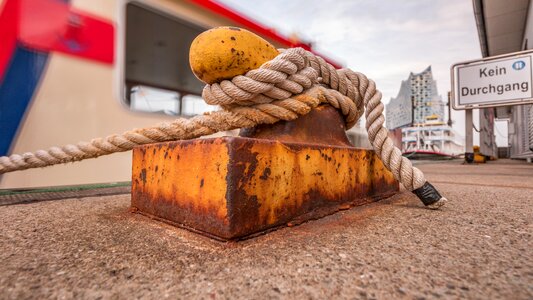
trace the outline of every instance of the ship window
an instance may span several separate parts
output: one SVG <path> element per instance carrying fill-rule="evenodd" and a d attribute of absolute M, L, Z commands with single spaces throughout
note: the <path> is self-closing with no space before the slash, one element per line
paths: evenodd
<path fill-rule="evenodd" d="M 214 110 L 214 107 L 206 104 L 200 96 L 192 95 L 193 94 L 183 95 L 174 91 L 139 85 L 132 87 L 130 94 L 130 107 L 132 110 L 146 112 L 160 113 L 177 116 L 192 116 L 204 113 L 204 112 Z"/>
<path fill-rule="evenodd" d="M 122 88 L 124 101 L 132 110 L 186 116 L 191 116 L 215 109 L 215 107 L 204 104 L 199 98 L 204 84 L 198 80 L 190 70 L 188 58 L 190 45 L 193 39 L 205 29 L 199 26 L 144 4 L 133 2 L 127 2 L 125 8 L 123 58 L 122 71 L 123 77 Z"/>

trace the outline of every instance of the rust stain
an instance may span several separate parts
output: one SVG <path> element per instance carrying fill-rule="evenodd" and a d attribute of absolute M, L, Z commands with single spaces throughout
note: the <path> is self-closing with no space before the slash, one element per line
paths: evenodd
<path fill-rule="evenodd" d="M 179 143 L 164 143 L 145 146 L 133 150 L 132 206 L 147 214 L 179 222 L 187 226 L 200 226 L 199 230 L 208 230 L 214 226 L 218 228 L 225 228 L 229 221 L 227 217 L 226 201 L 227 149 L 222 140 L 200 141 L 187 141 Z M 200 224 L 205 224 L 204 229 Z"/>
<path fill-rule="evenodd" d="M 260 141 L 249 139 L 239 139 L 232 142 L 238 145 L 231 156 L 237 166 L 239 160 L 248 161 L 245 171 L 230 168 L 230 172 L 233 176 L 232 181 L 238 181 L 233 185 L 238 188 L 233 193 L 234 203 L 245 203 L 252 198 L 254 205 L 246 208 L 246 212 L 233 230 L 244 235 L 248 231 L 279 225 L 290 221 L 297 216 L 327 207 L 343 208 L 347 205 L 359 205 L 369 202 L 368 198 L 379 198 L 393 193 L 400 188 L 390 172 L 386 170 L 381 162 L 372 151 L 347 147 L 324 147 L 313 145 L 294 144 L 271 141 Z M 252 153 L 254 157 L 253 160 L 247 159 Z"/>
<path fill-rule="evenodd" d="M 289 223 L 294 224 L 328 214 L 340 209 L 363 204 L 391 195 L 399 190 L 399 185 L 372 151 L 350 147 L 308 145 L 238 137 L 221 138 L 165 143 L 159 147 L 152 145 L 143 147 L 156 147 L 156 153 L 135 149 L 132 191 L 132 206 L 143 213 L 171 221 L 225 239 L 233 239 Z M 146 170 L 146 175 L 142 175 L 142 170 Z M 155 166 L 159 169 L 156 173 Z"/>

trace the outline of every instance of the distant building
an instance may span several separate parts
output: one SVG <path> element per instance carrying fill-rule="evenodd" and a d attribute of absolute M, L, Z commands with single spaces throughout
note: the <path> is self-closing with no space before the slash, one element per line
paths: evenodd
<path fill-rule="evenodd" d="M 464 153 L 464 140 L 452 127 L 441 121 L 440 122 L 435 114 L 426 118 L 424 124 L 416 124 L 410 127 L 403 127 L 396 130 L 401 130 L 401 147 L 403 154 L 413 158 L 431 158 L 456 157 Z"/>
<path fill-rule="evenodd" d="M 451 127 L 444 122 L 444 104 L 437 91 L 436 81 L 433 79 L 431 65 L 418 74 L 410 73 L 408 79 L 402 82 L 397 98 L 392 98 L 386 108 L 386 117 L 387 127 L 391 132 L 390 136 L 397 146 L 401 148 L 402 152 L 412 158 L 429 158 L 454 157 L 464 152 L 463 140 Z"/>
<path fill-rule="evenodd" d="M 387 128 L 392 129 L 425 123 L 428 117 L 436 117 L 438 121 L 444 121 L 444 105 L 440 96 L 438 95 L 436 83 L 432 75 L 431 66 L 430 66 L 420 73 L 410 73 L 408 79 L 402 82 L 399 93 L 396 98 L 391 98 L 391 101 L 386 106 L 386 118 Z"/>

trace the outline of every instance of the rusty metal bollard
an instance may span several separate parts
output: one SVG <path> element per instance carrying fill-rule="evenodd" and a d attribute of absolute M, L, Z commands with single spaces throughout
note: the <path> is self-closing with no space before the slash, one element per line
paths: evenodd
<path fill-rule="evenodd" d="M 222 240 L 240 239 L 278 227 L 295 224 L 327 215 L 342 209 L 364 204 L 388 197 L 399 191 L 399 185 L 372 150 L 353 148 L 346 137 L 344 121 L 336 109 L 329 106 L 319 106 L 310 113 L 295 120 L 241 130 L 239 137 L 224 137 L 171 142 L 140 146 L 133 150 L 132 207 L 136 212 Z"/>
<path fill-rule="evenodd" d="M 328 105 L 322 105 L 292 121 L 282 121 L 269 125 L 261 125 L 241 130 L 239 137 L 228 137 L 169 142 L 135 147 L 133 152 L 132 191 L 132 209 L 137 212 L 223 240 L 240 239 L 281 226 L 294 224 L 321 217 L 352 206 L 360 205 L 387 197 L 399 191 L 399 184 L 372 150 L 358 149 L 350 145 L 345 133 L 345 120 L 336 109 Z M 217 83 L 243 74 L 263 64 L 276 64 L 296 72 L 297 65 L 268 61 L 279 55 L 277 50 L 265 40 L 246 30 L 233 27 L 218 27 L 200 34 L 192 43 L 190 53 L 191 68 L 198 78 L 208 84 Z M 316 72 L 302 70 L 303 74 L 318 76 Z M 309 83 L 319 80 L 306 77 Z M 270 77 L 280 72 L 274 72 L 264 76 Z M 318 98 L 311 98 L 316 103 L 320 102 Z M 304 61 L 294 60 L 301 65 Z M 260 89 L 265 84 L 256 86 Z"/>

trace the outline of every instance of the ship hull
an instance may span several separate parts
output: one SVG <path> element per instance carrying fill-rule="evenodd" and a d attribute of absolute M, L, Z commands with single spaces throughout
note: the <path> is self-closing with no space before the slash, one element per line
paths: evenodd
<path fill-rule="evenodd" d="M 416 151 L 407 151 L 403 153 L 403 156 L 410 158 L 408 159 L 421 160 L 445 160 L 457 158 L 457 155 L 448 154 L 448 153 L 439 152 L 431 151 L 418 150 Z"/>

